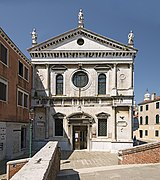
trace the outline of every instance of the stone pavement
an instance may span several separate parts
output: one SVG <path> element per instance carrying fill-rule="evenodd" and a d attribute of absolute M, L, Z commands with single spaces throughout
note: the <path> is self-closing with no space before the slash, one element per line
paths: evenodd
<path fill-rule="evenodd" d="M 61 170 L 66 169 L 77 169 L 93 167 L 108 166 L 113 165 L 117 165 L 118 163 L 118 159 L 116 154 L 112 154 L 108 152 L 99 152 L 93 151 L 95 152 L 89 151 L 84 151 L 80 150 L 82 151 L 74 151 L 67 160 L 61 160 Z"/>
<path fill-rule="evenodd" d="M 127 180 L 160 180 L 160 164 L 144 164 L 122 165 L 117 165 L 118 163 L 117 155 L 106 152 L 98 152 L 78 151 L 74 151 L 68 159 L 64 160 L 61 161 L 61 170 L 57 177 L 57 180 L 110 180 L 120 180 L 118 179 Z"/>

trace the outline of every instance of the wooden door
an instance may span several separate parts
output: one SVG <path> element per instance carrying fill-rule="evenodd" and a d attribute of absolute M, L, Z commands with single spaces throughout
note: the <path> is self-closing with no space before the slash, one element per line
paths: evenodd
<path fill-rule="evenodd" d="M 87 147 L 87 126 L 73 126 L 73 147 L 75 150 L 86 149 Z"/>

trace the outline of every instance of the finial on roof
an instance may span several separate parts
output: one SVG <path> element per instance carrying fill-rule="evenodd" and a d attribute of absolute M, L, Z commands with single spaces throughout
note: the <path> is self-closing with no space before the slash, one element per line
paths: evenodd
<path fill-rule="evenodd" d="M 32 41 L 32 47 L 36 45 L 37 43 L 37 37 L 38 35 L 35 28 L 34 28 L 32 32 L 31 31 Z"/>
<path fill-rule="evenodd" d="M 78 15 L 78 27 L 84 28 L 82 27 L 84 27 L 84 21 L 83 10 L 81 8 Z"/>
<path fill-rule="evenodd" d="M 128 45 L 132 47 L 134 46 L 134 36 L 133 31 L 129 31 L 131 32 L 128 34 Z"/>
<path fill-rule="evenodd" d="M 150 99 L 150 93 L 148 91 L 148 87 L 144 96 L 144 101 L 149 101 Z"/>

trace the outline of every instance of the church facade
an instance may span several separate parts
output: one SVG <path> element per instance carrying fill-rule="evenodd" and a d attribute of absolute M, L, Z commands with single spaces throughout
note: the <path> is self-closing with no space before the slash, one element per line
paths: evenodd
<path fill-rule="evenodd" d="M 37 34 L 34 29 L 32 33 L 32 47 L 28 49 L 33 67 L 33 80 L 32 103 L 35 113 L 35 117 L 33 123 L 33 132 L 34 144 L 37 148 L 50 140 L 57 140 L 62 150 L 69 150 L 82 149 L 102 151 L 115 151 L 126 148 L 132 147 L 132 109 L 134 94 L 133 76 L 134 74 L 134 61 L 137 51 L 133 46 L 133 34 L 131 31 L 128 36 L 128 44 L 125 45 L 116 41 L 100 35 L 84 28 L 84 21 L 82 9 L 80 10 L 78 20 L 78 27 L 65 33 L 41 43 L 37 44 Z"/>

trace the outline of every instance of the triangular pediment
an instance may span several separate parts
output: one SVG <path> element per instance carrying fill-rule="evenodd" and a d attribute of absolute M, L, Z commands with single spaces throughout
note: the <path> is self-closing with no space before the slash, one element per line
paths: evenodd
<path fill-rule="evenodd" d="M 114 51 L 137 51 L 134 48 L 123 44 L 108 38 L 95 33 L 83 28 L 77 28 L 75 29 L 70 31 L 50 39 L 46 41 L 36 45 L 33 47 L 28 49 L 29 52 L 38 51 L 51 51 L 72 50 L 80 50 L 78 51 L 85 50 L 95 50 Z"/>

